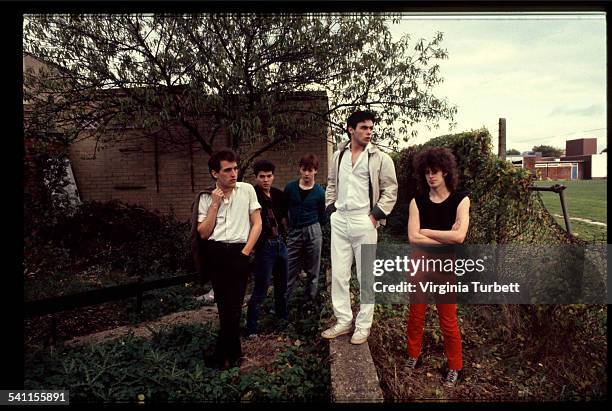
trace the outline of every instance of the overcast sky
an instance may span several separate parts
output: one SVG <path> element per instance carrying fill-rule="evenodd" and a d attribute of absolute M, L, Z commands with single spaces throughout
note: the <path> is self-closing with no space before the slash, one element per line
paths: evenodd
<path fill-rule="evenodd" d="M 456 118 L 457 126 L 452 132 L 444 122 L 438 130 L 419 129 L 419 138 L 410 140 L 408 144 L 421 143 L 435 136 L 485 127 L 491 131 L 497 152 L 498 118 L 506 118 L 507 149 L 514 148 L 520 151 L 530 150 L 534 145 L 545 144 L 565 148 L 565 140 L 586 137 L 597 137 L 598 153 L 607 146 L 606 119 L 606 26 L 604 14 L 591 14 L 555 16 L 520 16 L 516 14 L 491 16 L 405 17 L 400 24 L 391 26 L 394 36 L 409 33 L 414 41 L 419 38 L 431 39 L 436 31 L 444 32 L 442 46 L 448 50 L 449 58 L 440 63 L 440 71 L 445 80 L 433 93 L 439 97 L 445 97 L 459 109 Z"/>

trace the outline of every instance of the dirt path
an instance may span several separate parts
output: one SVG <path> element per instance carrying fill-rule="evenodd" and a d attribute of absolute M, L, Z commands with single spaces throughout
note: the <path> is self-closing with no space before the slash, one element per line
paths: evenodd
<path fill-rule="evenodd" d="M 582 222 L 589 224 L 600 226 L 607 227 L 607 225 L 606 223 L 594 221 L 587 219 L 576 217 L 570 217 L 570 220 L 574 220 Z M 563 218 L 563 216 L 562 215 L 554 214 L 555 217 Z"/>
<path fill-rule="evenodd" d="M 154 332 L 161 330 L 167 327 L 172 327 L 182 324 L 193 324 L 211 322 L 218 323 L 218 314 L 216 305 L 203 307 L 199 309 L 174 313 L 155 320 L 141 323 L 137 325 L 123 326 L 75 338 L 65 341 L 64 345 L 71 347 L 94 343 L 101 343 L 125 336 L 132 331 L 136 337 L 151 338 Z M 274 332 L 267 334 L 261 334 L 257 339 L 242 339 L 242 345 L 244 357 L 244 361 L 241 367 L 242 371 L 253 368 L 266 368 L 271 367 L 278 353 L 284 350 L 287 345 L 293 345 L 296 341 L 278 332 Z M 251 297 L 246 295 L 245 303 Z"/>
<path fill-rule="evenodd" d="M 216 306 L 206 306 L 196 310 L 186 311 L 175 313 L 165 316 L 153 321 L 145 322 L 135 325 L 124 326 L 87 335 L 78 337 L 68 340 L 64 344 L 67 346 L 73 346 L 82 345 L 90 343 L 98 343 L 110 340 L 124 336 L 133 331 L 135 336 L 139 337 L 150 338 L 154 332 L 167 327 L 175 326 L 180 324 L 201 323 L 212 321 L 218 321 L 217 309 Z"/>

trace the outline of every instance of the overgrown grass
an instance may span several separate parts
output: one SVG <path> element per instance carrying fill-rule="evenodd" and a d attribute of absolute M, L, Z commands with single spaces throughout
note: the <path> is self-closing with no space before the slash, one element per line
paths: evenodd
<path fill-rule="evenodd" d="M 607 227 L 605 226 L 596 225 L 577 220 L 570 219 L 571 230 L 573 235 L 585 241 L 599 243 L 607 243 Z M 564 228 L 566 227 L 564 217 L 554 216 L 555 219 L 560 226 Z"/>
<path fill-rule="evenodd" d="M 207 368 L 203 362 L 203 353 L 212 350 L 217 332 L 210 324 L 179 326 L 155 334 L 151 341 L 131 336 L 107 343 L 50 352 L 42 351 L 26 358 L 24 388 L 29 389 L 69 389 L 72 402 L 117 403 L 243 401 L 323 401 L 328 399 L 329 375 L 322 366 L 320 345 L 295 345 L 293 341 L 282 346 L 282 352 L 276 355 L 272 363 L 264 368 L 254 367 L 243 372 L 238 367 L 223 371 Z"/>
<path fill-rule="evenodd" d="M 119 340 L 76 348 L 42 349 L 26 354 L 25 365 L 26 372 L 24 386 L 28 389 L 70 389 L 71 401 L 78 402 L 112 403 L 121 402 L 202 402 L 216 401 L 227 402 L 296 401 L 300 402 L 329 401 L 330 379 L 326 345 L 319 336 L 331 311 L 330 298 L 325 288 L 325 274 L 320 277 L 321 288 L 316 304 L 306 306 L 301 303 L 302 285 L 298 284 L 289 308 L 289 325 L 282 331 L 278 330 L 274 315 L 270 313 L 273 303 L 271 298 L 264 300 L 260 322 L 260 339 L 242 339 L 243 351 L 257 357 L 248 359 L 254 365 L 220 372 L 206 367 L 203 361 L 203 353 L 213 350 L 217 328 L 209 323 L 204 325 L 183 325 L 156 332 L 152 340 L 129 336 Z M 176 304 L 184 305 L 179 295 Z"/>
<path fill-rule="evenodd" d="M 606 334 L 607 306 L 558 306 L 554 307 L 465 305 L 458 307 L 458 319 L 463 345 L 463 377 L 456 388 L 443 388 L 442 382 L 445 363 L 443 339 L 438 322 L 435 306 L 430 306 L 427 312 L 421 364 L 411 375 L 404 370 L 407 358 L 405 330 L 407 306 L 377 306 L 370 345 L 386 401 L 468 401 L 473 400 L 512 401 L 602 400 L 607 398 L 607 341 Z"/>

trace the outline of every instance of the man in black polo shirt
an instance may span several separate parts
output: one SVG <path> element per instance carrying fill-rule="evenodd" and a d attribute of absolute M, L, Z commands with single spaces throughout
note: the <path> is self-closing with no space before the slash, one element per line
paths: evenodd
<path fill-rule="evenodd" d="M 273 276 L 274 291 L 275 313 L 278 319 L 282 322 L 287 320 L 287 305 L 285 295 L 287 284 L 287 274 L 288 268 L 287 249 L 282 236 L 287 220 L 287 205 L 284 192 L 273 187 L 275 166 L 271 161 L 261 160 L 255 163 L 253 167 L 257 182 L 255 189 L 258 201 L 261 206 L 262 231 L 255 248 L 255 259 L 254 288 L 248 305 L 246 331 L 251 338 L 256 337 L 260 303 L 266 298 L 271 278 Z"/>

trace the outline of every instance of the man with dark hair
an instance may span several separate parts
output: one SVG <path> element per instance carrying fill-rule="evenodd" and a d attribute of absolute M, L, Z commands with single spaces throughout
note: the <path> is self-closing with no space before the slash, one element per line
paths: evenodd
<path fill-rule="evenodd" d="M 371 142 L 375 119 L 374 113 L 363 111 L 356 111 L 347 118 L 347 131 L 351 139 L 340 145 L 339 150 L 334 153 L 329 169 L 325 203 L 331 215 L 332 304 L 337 323 L 322 333 L 322 337 L 331 339 L 351 332 L 353 318 L 349 288 L 353 258 L 356 262 L 357 276 L 361 287 L 361 244 L 377 244 L 377 228 L 391 212 L 397 199 L 397 181 L 393 162 L 389 155 L 379 150 Z M 355 322 L 355 329 L 351 339 L 352 344 L 361 344 L 367 341 L 373 319 L 374 305 L 362 303 Z"/>
<path fill-rule="evenodd" d="M 287 287 L 287 300 L 289 299 L 295 286 L 299 273 L 303 270 L 306 274 L 305 300 L 314 302 L 318 289 L 322 241 L 321 223 L 325 220 L 325 209 L 324 205 L 325 191 L 315 180 L 319 165 L 319 159 L 314 155 L 310 154 L 302 157 L 299 162 L 300 178 L 287 184 L 284 191 L 287 197 L 289 212 L 288 255 L 289 265 Z"/>
<path fill-rule="evenodd" d="M 257 323 L 259 315 L 259 306 L 266 297 L 271 277 L 273 278 L 274 292 L 275 314 L 282 324 L 287 318 L 287 306 L 285 296 L 287 281 L 288 262 L 286 246 L 282 236 L 287 222 L 287 206 L 284 192 L 272 186 L 274 179 L 275 165 L 267 160 L 259 160 L 252 166 L 257 182 L 255 189 L 258 201 L 261 205 L 262 231 L 255 248 L 255 259 L 254 288 L 248 305 L 246 329 L 247 335 L 252 338 L 257 336 Z"/>
<path fill-rule="evenodd" d="M 199 272 L 205 271 L 212 283 L 219 316 L 219 333 L 212 363 L 214 367 L 225 369 L 235 366 L 240 366 L 242 355 L 240 339 L 240 320 L 249 272 L 249 257 L 259 237 L 261 230 L 260 206 L 253 186 L 247 183 L 237 182 L 238 167 L 236 154 L 230 150 L 220 150 L 211 156 L 208 163 L 210 173 L 215 181 L 215 185 L 198 194 L 193 209 L 193 220 L 197 221 L 195 232 L 204 243 L 201 256 L 197 246 L 191 245 Z"/>

